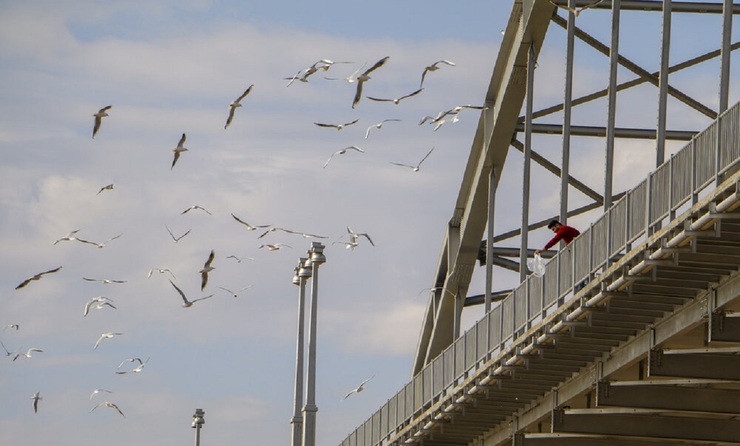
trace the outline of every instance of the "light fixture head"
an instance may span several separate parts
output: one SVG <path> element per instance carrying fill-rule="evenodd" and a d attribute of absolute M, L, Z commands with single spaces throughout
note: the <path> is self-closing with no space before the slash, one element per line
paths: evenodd
<path fill-rule="evenodd" d="M 197 428 L 202 427 L 205 423 L 204 416 L 205 412 L 201 409 L 196 409 L 193 418 L 191 426 L 193 428 Z"/>
<path fill-rule="evenodd" d="M 312 264 L 320 265 L 326 262 L 326 258 L 323 252 L 325 246 L 319 242 L 312 242 L 310 253 L 310 259 Z"/>
<path fill-rule="evenodd" d="M 301 278 L 306 279 L 312 277 L 312 265 L 309 259 L 305 257 L 301 257 L 297 275 Z"/>

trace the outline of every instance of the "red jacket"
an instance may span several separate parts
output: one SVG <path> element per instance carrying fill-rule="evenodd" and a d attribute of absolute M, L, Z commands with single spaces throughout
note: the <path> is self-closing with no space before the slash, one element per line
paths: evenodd
<path fill-rule="evenodd" d="M 576 237 L 581 234 L 578 230 L 572 227 L 566 225 L 562 225 L 556 232 L 554 237 L 545 245 L 544 250 L 546 250 L 553 246 L 561 240 L 564 240 L 566 245 L 567 245 Z"/>

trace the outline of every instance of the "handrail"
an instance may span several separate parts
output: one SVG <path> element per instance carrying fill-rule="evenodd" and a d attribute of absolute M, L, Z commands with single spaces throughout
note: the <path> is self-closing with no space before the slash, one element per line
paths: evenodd
<path fill-rule="evenodd" d="M 706 193 L 710 185 L 719 185 L 724 174 L 740 165 L 740 102 L 726 111 L 714 122 L 616 202 L 572 243 L 549 261 L 543 277 L 531 275 L 474 325 L 427 365 L 400 391 L 342 442 L 342 446 L 374 446 L 437 401 L 483 363 L 504 353 L 518 337 L 545 317 L 571 301 L 575 285 L 607 268 L 613 259 L 630 251 L 633 243 L 649 237 L 666 219 L 671 220 L 682 206 L 690 206 L 697 203 L 701 194 Z M 692 224 L 692 229 L 701 227 L 704 223 L 698 220 Z M 599 298 L 601 293 L 586 302 Z"/>

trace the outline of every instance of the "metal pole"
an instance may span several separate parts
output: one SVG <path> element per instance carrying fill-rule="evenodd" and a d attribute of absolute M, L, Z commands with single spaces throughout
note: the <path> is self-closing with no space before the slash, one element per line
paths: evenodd
<path fill-rule="evenodd" d="M 527 85 L 525 119 L 524 152 L 522 185 L 522 213 L 521 224 L 520 263 L 520 282 L 524 282 L 527 276 L 528 240 L 529 215 L 530 193 L 531 159 L 532 131 L 533 95 L 534 97 L 534 72 L 536 57 L 534 45 L 530 43 L 528 53 L 527 76 Z"/>
<path fill-rule="evenodd" d="M 621 0 L 612 0 L 612 24 L 611 37 L 610 60 L 609 86 L 608 91 L 608 109 L 605 166 L 604 210 L 608 210 L 611 206 L 613 193 L 613 174 L 615 131 L 616 109 L 617 78 L 618 74 L 619 52 L 620 9 L 621 5 Z"/>
<path fill-rule="evenodd" d="M 312 266 L 312 282 L 309 326 L 307 382 L 306 403 L 303 409 L 304 418 L 302 442 L 303 446 L 315 446 L 316 432 L 316 413 L 318 409 L 315 403 L 316 363 L 317 323 L 317 315 L 319 266 L 325 262 L 326 258 L 323 254 L 324 245 L 318 242 L 312 242 L 311 248 L 308 252 L 310 261 Z"/>
<path fill-rule="evenodd" d="M 191 426 L 196 429 L 196 433 L 195 446 L 200 446 L 200 431 L 205 422 L 204 417 L 205 412 L 199 408 L 194 411 L 193 420 Z"/>
<path fill-rule="evenodd" d="M 564 100 L 563 141 L 561 176 L 561 186 L 560 221 L 566 223 L 567 219 L 568 207 L 569 169 L 570 145 L 570 132 L 572 101 L 573 69 L 574 61 L 575 23 L 575 15 L 572 11 L 576 8 L 575 0 L 569 0 L 568 4 L 571 9 L 568 15 L 567 28 L 566 61 L 566 70 Z"/>
<path fill-rule="evenodd" d="M 718 114 L 722 114 L 728 107 L 729 82 L 730 70 L 731 44 L 732 26 L 733 0 L 724 0 L 723 7 L 723 24 L 722 33 L 721 60 L 720 90 L 719 107 Z"/>
<path fill-rule="evenodd" d="M 296 352 L 296 361 L 293 416 L 291 420 L 292 430 L 292 435 L 291 446 L 302 446 L 302 441 L 303 417 L 301 410 L 303 404 L 304 360 L 304 326 L 305 290 L 306 280 L 311 277 L 310 261 L 306 266 L 308 258 L 304 257 L 300 259 L 293 282 L 299 286 L 298 314 Z"/>
<path fill-rule="evenodd" d="M 662 34 L 661 58 L 660 62 L 659 85 L 658 118 L 656 138 L 656 167 L 662 165 L 665 159 L 666 124 L 667 114 L 667 96 L 668 86 L 669 60 L 671 29 L 672 0 L 663 0 L 663 7 Z"/>

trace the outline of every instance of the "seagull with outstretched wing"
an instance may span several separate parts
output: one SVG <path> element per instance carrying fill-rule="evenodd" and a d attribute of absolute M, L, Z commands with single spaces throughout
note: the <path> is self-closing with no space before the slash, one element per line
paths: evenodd
<path fill-rule="evenodd" d="M 241 101 L 250 93 L 253 87 L 253 83 L 243 92 L 241 96 L 240 96 L 229 105 L 229 113 L 224 129 L 227 129 L 231 123 L 234 117 L 235 111 L 238 107 L 242 107 Z"/>
<path fill-rule="evenodd" d="M 352 106 L 353 110 L 360 101 L 362 94 L 363 84 L 367 81 L 371 79 L 369 75 L 370 73 L 384 65 L 388 60 L 390 56 L 386 56 L 378 61 L 371 67 L 365 71 L 357 77 L 357 83 L 356 92 L 353 101 Z"/>
<path fill-rule="evenodd" d="M 54 273 L 60 270 L 62 268 L 60 265 L 60 267 L 50 270 L 36 274 L 33 276 L 25 280 L 14 288 L 17 290 L 23 288 L 28 285 L 31 281 L 38 280 L 40 280 L 43 275 Z"/>
<path fill-rule="evenodd" d="M 195 299 L 191 301 L 187 299 L 187 298 L 181 289 L 178 287 L 170 280 L 170 282 L 180 295 L 183 300 L 183 308 L 187 308 L 191 307 L 194 303 L 198 301 L 207 299 L 213 296 L 213 294 L 210 295 L 205 297 Z"/>
<path fill-rule="evenodd" d="M 405 164 L 393 162 L 390 163 L 392 164 L 411 168 L 414 172 L 418 172 L 422 163 L 423 163 L 432 152 L 434 150 L 434 146 L 421 160 L 416 166 Z"/>
<path fill-rule="evenodd" d="M 110 105 L 100 109 L 97 113 L 93 114 L 94 118 L 94 127 L 92 137 L 94 139 L 101 126 L 103 116 L 104 117 L 109 117 L 107 111 L 113 107 Z"/>
<path fill-rule="evenodd" d="M 373 376 L 365 380 L 356 388 L 352 390 L 345 395 L 343 399 L 346 399 L 353 394 L 362 392 L 364 389 L 365 384 L 374 378 L 374 374 Z"/>

